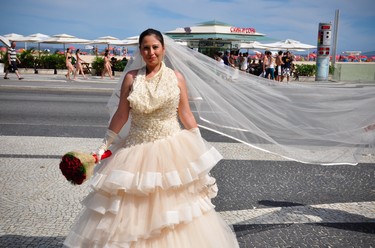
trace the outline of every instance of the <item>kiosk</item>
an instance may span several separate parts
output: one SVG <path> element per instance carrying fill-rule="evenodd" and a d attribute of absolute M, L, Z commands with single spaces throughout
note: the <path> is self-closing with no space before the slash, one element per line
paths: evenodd
<path fill-rule="evenodd" d="M 330 58 L 330 52 L 332 36 L 332 24 L 330 23 L 319 23 L 318 37 L 317 48 L 316 71 L 316 76 L 315 80 L 318 81 L 327 81 L 328 79 L 329 72 Z"/>

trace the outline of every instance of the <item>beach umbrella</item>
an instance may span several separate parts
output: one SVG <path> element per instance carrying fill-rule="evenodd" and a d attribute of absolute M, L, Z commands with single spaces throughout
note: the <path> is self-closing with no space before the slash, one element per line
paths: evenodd
<path fill-rule="evenodd" d="M 314 48 L 316 48 L 316 46 L 302 43 L 298 41 L 290 39 L 285 39 L 287 40 L 284 40 L 272 43 L 263 44 L 263 46 L 269 49 L 276 50 L 280 49 L 281 50 L 306 50 Z"/>
<path fill-rule="evenodd" d="M 107 46 L 109 50 L 110 45 L 117 45 L 122 46 L 126 43 L 125 42 L 115 37 L 111 36 L 103 36 L 91 41 L 90 43 L 93 44 L 103 44 L 107 45 Z"/>
<path fill-rule="evenodd" d="M 23 42 L 25 37 L 22 35 L 14 33 L 12 33 L 8 34 L 2 35 L 10 41 L 16 41 L 16 42 L 18 41 Z"/>
<path fill-rule="evenodd" d="M 12 33 L 8 34 L 2 35 L 10 41 L 10 43 L 14 41 L 17 42 L 24 42 L 24 38 L 26 38 L 22 35 L 14 33 Z M 25 47 L 26 49 L 26 46 Z"/>
<path fill-rule="evenodd" d="M 265 49 L 266 47 L 262 43 L 255 41 L 251 42 L 244 42 L 239 44 L 239 49 Z"/>
<path fill-rule="evenodd" d="M 122 41 L 124 42 L 124 45 L 122 46 L 138 46 L 138 40 L 132 40 L 126 39 Z"/>
<path fill-rule="evenodd" d="M 12 47 L 11 46 L 9 39 L 3 36 L 0 36 L 0 40 L 2 43 L 8 47 Z"/>
<path fill-rule="evenodd" d="M 307 56 L 310 58 L 315 58 L 318 56 L 314 53 L 311 53 Z"/>
<path fill-rule="evenodd" d="M 49 38 L 50 38 L 50 36 L 45 34 L 39 33 L 34 33 L 36 34 L 32 34 L 24 37 L 24 41 L 27 42 L 31 42 L 38 43 Z"/>
<path fill-rule="evenodd" d="M 40 43 L 49 38 L 50 38 L 50 36 L 45 34 L 37 33 L 34 34 L 30 34 L 32 35 L 26 36 L 23 39 L 23 40 L 25 43 L 25 48 L 26 46 L 26 42 L 37 43 L 38 43 L 38 54 L 40 50 Z"/>
<path fill-rule="evenodd" d="M 68 44 L 87 44 L 91 41 L 90 40 L 78 38 L 74 36 L 66 34 L 56 34 L 58 35 L 54 35 L 50 38 L 45 40 L 44 39 L 42 43 L 57 44 L 63 44 L 64 50 L 65 52 L 65 45 Z"/>
<path fill-rule="evenodd" d="M 122 41 L 126 44 L 123 46 L 138 46 L 138 44 L 139 36 L 130 36 L 132 37 L 128 37 L 123 40 Z"/>

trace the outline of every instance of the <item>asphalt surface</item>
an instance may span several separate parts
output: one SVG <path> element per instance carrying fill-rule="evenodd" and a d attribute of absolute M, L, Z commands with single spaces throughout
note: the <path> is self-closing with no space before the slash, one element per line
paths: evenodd
<path fill-rule="evenodd" d="M 249 147 L 202 130 L 203 137 L 215 146 L 225 158 L 213 169 L 212 173 L 217 179 L 220 194 L 214 200 L 215 208 L 233 228 L 241 247 L 375 247 L 375 165 L 364 160 L 358 166 L 331 166 L 305 165 L 253 150 Z M 0 203 L 0 247 L 61 247 L 70 227 L 81 208 L 80 202 L 89 191 L 86 186 L 78 187 L 69 185 L 56 168 L 62 154 L 71 149 L 90 150 L 101 142 L 99 137 L 81 137 L 78 133 L 54 137 L 53 132 L 40 136 L 37 128 L 15 133 L 11 126 L 1 122 L 0 116 L 1 135 L 0 170 L 0 186 L 1 190 Z M 17 80 L 12 73 L 9 80 L 0 79 L 0 94 L 10 91 L 61 92 L 94 92 L 98 94 L 110 94 L 117 80 L 102 80 L 98 77 L 92 77 L 88 80 L 66 81 L 63 75 L 46 75 L 24 74 L 25 80 Z M 332 87 L 358 87 L 354 85 L 340 83 L 332 83 Z"/>

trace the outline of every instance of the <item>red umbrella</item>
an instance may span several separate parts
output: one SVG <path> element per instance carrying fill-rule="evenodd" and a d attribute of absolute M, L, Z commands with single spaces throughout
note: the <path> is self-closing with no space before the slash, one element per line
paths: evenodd
<path fill-rule="evenodd" d="M 77 49 L 73 46 L 69 46 L 69 49 L 71 50 L 75 50 Z"/>
<path fill-rule="evenodd" d="M 316 58 L 318 56 L 316 54 L 312 53 L 310 53 L 309 56 L 309 58 Z"/>

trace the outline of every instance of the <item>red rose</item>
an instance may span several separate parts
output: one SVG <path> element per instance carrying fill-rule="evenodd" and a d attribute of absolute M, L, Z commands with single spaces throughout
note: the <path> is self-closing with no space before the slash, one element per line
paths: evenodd
<path fill-rule="evenodd" d="M 91 154 L 73 151 L 74 152 L 69 152 L 64 155 L 61 160 L 59 167 L 62 173 L 68 181 L 75 185 L 80 185 L 92 176 L 93 174 L 95 163 L 97 163 L 97 158 L 95 154 Z M 101 159 L 109 157 L 112 153 L 108 150 L 102 155 Z"/>

